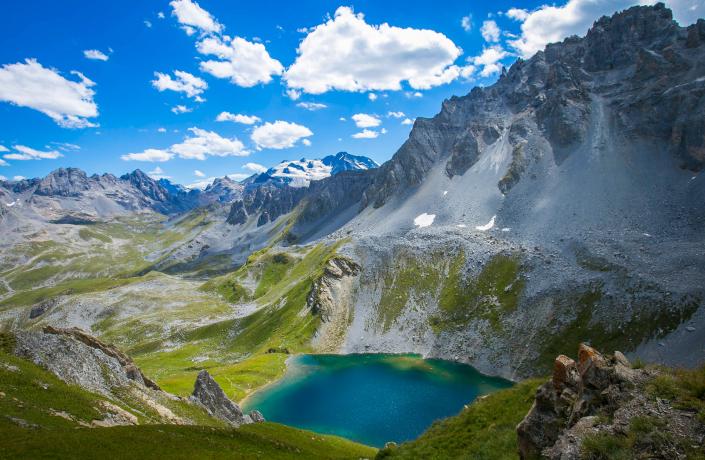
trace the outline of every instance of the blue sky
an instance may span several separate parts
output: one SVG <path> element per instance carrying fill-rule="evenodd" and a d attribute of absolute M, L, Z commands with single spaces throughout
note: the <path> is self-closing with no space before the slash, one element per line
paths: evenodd
<path fill-rule="evenodd" d="M 42 176 L 59 167 L 77 166 L 91 173 L 125 173 L 136 168 L 186 184 L 228 174 L 239 177 L 286 159 L 319 158 L 342 150 L 371 157 L 380 163 L 390 158 L 408 136 L 413 118 L 434 116 L 445 98 L 468 93 L 474 86 L 492 84 L 501 65 L 509 65 L 519 56 L 527 57 L 547 43 L 575 33 L 583 34 L 596 18 L 634 3 L 622 0 L 569 0 L 547 7 L 536 1 L 444 1 L 441 8 L 437 2 L 420 1 L 290 2 L 173 1 L 89 2 L 73 0 L 8 2 L 0 21 L 0 174 L 6 178 Z M 675 0 L 669 4 L 680 22 L 688 24 L 705 13 L 705 0 Z M 188 111 L 175 114 L 179 105 Z"/>

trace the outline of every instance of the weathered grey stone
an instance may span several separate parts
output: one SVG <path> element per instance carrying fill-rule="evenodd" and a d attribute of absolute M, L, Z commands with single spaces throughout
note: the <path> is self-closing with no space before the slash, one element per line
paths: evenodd
<path fill-rule="evenodd" d="M 234 426 L 238 426 L 256 421 L 263 421 L 264 419 L 259 412 L 254 411 L 247 415 L 243 413 L 239 406 L 228 398 L 222 389 L 206 370 L 202 370 L 198 375 L 190 400 L 200 405 L 206 409 L 209 414 Z"/>

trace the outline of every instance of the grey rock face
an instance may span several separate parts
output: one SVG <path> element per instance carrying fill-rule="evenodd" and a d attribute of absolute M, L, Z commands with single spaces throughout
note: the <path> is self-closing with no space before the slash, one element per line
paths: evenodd
<path fill-rule="evenodd" d="M 242 199 L 234 202 L 231 207 L 227 222 L 232 225 L 244 223 L 248 216 L 254 216 L 259 215 L 257 225 L 261 226 L 267 223 L 275 220 L 282 215 L 291 212 L 307 193 L 308 189 L 304 188 L 295 188 L 287 186 L 263 185 L 245 190 Z"/>
<path fill-rule="evenodd" d="M 381 166 L 371 187 L 365 191 L 362 206 L 380 207 L 392 196 L 418 186 L 436 163 L 445 161 L 448 176 L 461 175 L 477 160 L 478 152 L 498 138 L 497 134 L 523 119 L 529 120 L 540 127 L 553 149 L 554 161 L 559 164 L 578 146 L 591 141 L 588 129 L 594 101 L 603 101 L 614 115 L 618 129 L 628 137 L 651 140 L 660 144 L 685 168 L 699 171 L 705 162 L 705 21 L 683 28 L 673 21 L 671 11 L 662 4 L 634 8 L 597 21 L 584 38 L 570 37 L 561 43 L 551 44 L 526 61 L 519 60 L 491 87 L 474 89 L 466 96 L 446 99 L 440 113 L 431 119 L 418 118 L 409 137 L 389 162 Z M 519 145 L 514 138 L 512 147 Z"/>
<path fill-rule="evenodd" d="M 36 194 L 47 196 L 62 196 L 67 197 L 80 195 L 81 193 L 90 189 L 89 179 L 86 174 L 82 170 L 75 168 L 61 168 L 52 172 L 40 181 L 35 191 Z"/>
<path fill-rule="evenodd" d="M 236 427 L 244 424 L 264 421 L 262 414 L 257 411 L 253 411 L 249 414 L 245 415 L 237 404 L 230 400 L 219 386 L 206 370 L 202 370 L 198 375 L 195 384 L 194 390 L 190 398 L 192 401 L 201 405 L 213 416 L 227 422 Z"/>
<path fill-rule="evenodd" d="M 109 397 L 113 389 L 126 386 L 132 380 L 117 358 L 109 356 L 99 349 L 90 347 L 69 336 L 39 332 L 18 332 L 16 336 L 16 343 L 15 354 L 47 369 L 64 381 L 78 385 L 86 389 Z"/>

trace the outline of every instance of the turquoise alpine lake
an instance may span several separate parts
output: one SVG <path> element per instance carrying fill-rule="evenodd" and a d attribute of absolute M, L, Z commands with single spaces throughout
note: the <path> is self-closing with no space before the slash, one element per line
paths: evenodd
<path fill-rule="evenodd" d="M 510 381 L 481 374 L 471 366 L 442 360 L 424 359 L 414 355 L 364 354 L 347 355 L 298 355 L 289 359 L 286 374 L 282 379 L 252 395 L 243 404 L 244 411 L 259 409 L 267 420 L 321 433 L 337 435 L 372 446 L 381 447 L 391 440 L 398 443 L 416 438 L 436 420 L 457 414 L 464 406 L 478 397 L 512 385 Z"/>

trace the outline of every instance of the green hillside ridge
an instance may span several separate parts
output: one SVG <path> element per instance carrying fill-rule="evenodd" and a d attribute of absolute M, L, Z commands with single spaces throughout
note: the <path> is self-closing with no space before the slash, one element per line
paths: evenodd
<path fill-rule="evenodd" d="M 65 383 L 49 372 L 29 362 L 0 351 L 0 446 L 0 458 L 43 458 L 51 451 L 51 458 L 264 458 L 278 459 L 299 458 L 373 458 L 377 450 L 338 437 L 321 435 L 272 423 L 262 423 L 234 429 L 211 417 L 200 407 L 181 401 L 172 401 L 168 408 L 176 414 L 198 423 L 198 426 L 153 424 L 164 422 L 149 415 L 155 411 L 145 404 L 137 406 L 138 401 L 110 401 L 106 398 Z M 102 419 L 100 407 L 103 400 L 117 405 L 138 417 L 140 425 L 130 426 L 88 428 L 92 421 Z M 5 350 L 11 346 L 11 340 L 4 334 L 0 343 Z"/>

